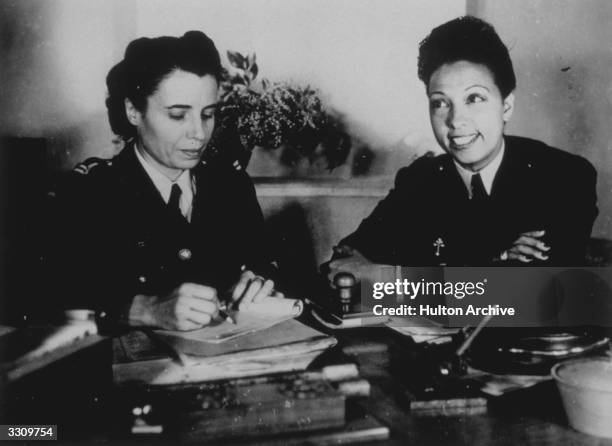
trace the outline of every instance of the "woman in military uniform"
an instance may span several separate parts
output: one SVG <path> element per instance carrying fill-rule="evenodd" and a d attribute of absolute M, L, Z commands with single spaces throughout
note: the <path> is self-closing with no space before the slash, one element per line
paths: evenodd
<path fill-rule="evenodd" d="M 341 241 L 329 266 L 329 280 L 341 271 L 351 272 L 360 277 L 366 275 L 378 264 L 417 266 L 477 266 L 518 264 L 575 266 L 584 263 L 585 249 L 596 214 L 596 173 L 589 161 L 534 140 L 504 135 L 504 128 L 513 113 L 516 80 L 508 50 L 490 24 L 470 16 L 456 19 L 435 28 L 419 47 L 418 76 L 425 83 L 431 123 L 435 137 L 445 154 L 436 157 L 424 156 L 398 172 L 394 188 L 353 233 Z"/>
<path fill-rule="evenodd" d="M 121 62 L 112 68 L 107 77 L 108 97 L 106 102 L 111 129 L 126 143 L 124 149 L 112 160 L 90 159 L 75 168 L 56 190 L 54 207 L 57 215 L 48 261 L 55 292 L 66 308 L 85 308 L 94 310 L 102 327 L 147 326 L 184 330 L 199 328 L 217 318 L 221 300 L 238 301 L 244 305 L 273 293 L 273 282 L 255 274 L 269 272 L 262 216 L 251 180 L 242 169 L 224 161 L 206 162 L 202 157 L 214 128 L 221 67 L 219 55 L 212 41 L 204 33 L 192 31 L 181 37 L 140 38 L 130 43 Z"/>

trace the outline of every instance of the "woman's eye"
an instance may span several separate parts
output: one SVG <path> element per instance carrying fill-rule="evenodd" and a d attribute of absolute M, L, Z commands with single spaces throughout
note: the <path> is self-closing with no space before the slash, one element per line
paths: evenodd
<path fill-rule="evenodd" d="M 201 118 L 203 121 L 207 121 L 213 119 L 214 117 L 214 113 L 209 113 L 205 114 L 202 114 Z"/>
<path fill-rule="evenodd" d="M 487 99 L 482 95 L 478 94 L 474 93 L 475 94 L 470 94 L 467 98 L 466 104 L 467 103 L 469 104 L 474 103 L 478 103 L 483 102 Z"/>
<path fill-rule="evenodd" d="M 430 102 L 430 109 L 434 110 L 438 110 L 448 108 L 448 102 L 442 99 L 431 99 Z"/>
<path fill-rule="evenodd" d="M 179 121 L 185 119 L 185 114 L 171 114 L 169 115 L 171 119 Z"/>

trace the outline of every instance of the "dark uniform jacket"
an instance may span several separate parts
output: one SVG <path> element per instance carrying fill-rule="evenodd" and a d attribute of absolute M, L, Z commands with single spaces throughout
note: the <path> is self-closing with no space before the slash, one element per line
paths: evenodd
<path fill-rule="evenodd" d="M 341 242 L 355 248 L 371 260 L 378 263 L 412 266 L 448 265 L 453 266 L 487 266 L 504 250 L 510 248 L 522 232 L 545 229 L 546 233 L 542 239 L 551 249 L 548 261 L 530 263 L 570 266 L 583 265 L 585 250 L 597 212 L 596 201 L 596 172 L 590 163 L 581 157 L 550 147 L 541 142 L 525 138 L 506 136 L 504 156 L 492 186 L 491 194 L 483 208 L 474 209 L 468 197 L 468 192 L 449 154 L 432 157 L 423 157 L 398 172 L 394 188 L 389 194 L 360 225 L 356 231 Z"/>
<path fill-rule="evenodd" d="M 220 295 L 239 278 L 242 264 L 261 273 L 270 265 L 266 256 L 262 215 L 251 180 L 245 172 L 230 165 L 201 162 L 192 171 L 196 185 L 191 222 L 170 210 L 137 159 L 132 146 L 128 146 L 112 160 L 91 159 L 79 165 L 57 189 L 55 196 L 55 219 L 47 261 L 56 296 L 62 307 L 94 309 L 102 320 L 115 322 L 125 317 L 129 303 L 136 294 L 163 295 L 184 282 L 193 282 L 216 287 Z"/>

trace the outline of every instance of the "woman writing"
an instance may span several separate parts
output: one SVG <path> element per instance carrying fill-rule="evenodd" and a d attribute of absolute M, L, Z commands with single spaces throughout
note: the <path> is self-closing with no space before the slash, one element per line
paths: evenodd
<path fill-rule="evenodd" d="M 219 55 L 212 41 L 204 33 L 192 31 L 181 37 L 140 38 L 130 43 L 122 60 L 107 75 L 108 98 L 106 102 L 111 129 L 126 143 L 121 153 L 111 160 L 90 159 L 79 165 L 55 192 L 56 210 L 61 217 L 55 226 L 54 243 L 49 259 L 56 293 L 63 298 L 65 307 L 94 309 L 101 326 L 153 326 L 167 329 L 188 330 L 205 326 L 218 317 L 221 299 L 247 305 L 273 293 L 273 282 L 255 274 L 251 270 L 265 273 L 269 266 L 263 234 L 263 221 L 252 183 L 245 172 L 223 162 L 212 163 L 201 160 L 214 128 L 221 67 Z"/>

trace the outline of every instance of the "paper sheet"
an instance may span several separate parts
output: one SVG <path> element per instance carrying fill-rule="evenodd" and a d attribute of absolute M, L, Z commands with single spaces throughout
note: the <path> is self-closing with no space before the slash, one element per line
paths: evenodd
<path fill-rule="evenodd" d="M 504 375 L 491 373 L 479 370 L 472 367 L 468 367 L 468 375 L 472 378 L 484 384 L 480 390 L 484 393 L 494 396 L 500 396 L 513 391 L 523 389 L 552 379 L 551 375 L 540 376 L 538 375 L 518 375 L 508 374 Z"/>
<path fill-rule="evenodd" d="M 443 327 L 436 323 L 428 319 L 420 317 L 414 317 L 412 318 L 392 318 L 392 321 L 386 325 L 390 328 L 406 336 L 411 336 L 416 343 L 426 342 L 431 343 L 436 343 L 450 341 L 452 336 L 460 330 L 456 328 L 449 328 Z"/>
<path fill-rule="evenodd" d="M 286 320 L 299 316 L 303 310 L 303 302 L 295 299 L 290 299 L 269 297 L 257 303 L 253 303 L 246 307 L 242 306 L 240 310 L 231 314 L 236 324 L 226 321 L 218 325 L 207 326 L 193 331 L 157 331 L 161 334 L 173 336 L 184 339 L 212 343 L 219 343 L 228 341 L 247 334 L 263 330 Z"/>
<path fill-rule="evenodd" d="M 278 316 L 286 316 L 297 317 L 302 313 L 304 304 L 301 300 L 285 298 L 268 297 L 246 307 L 242 304 L 238 313 L 258 314 L 271 317 Z"/>

